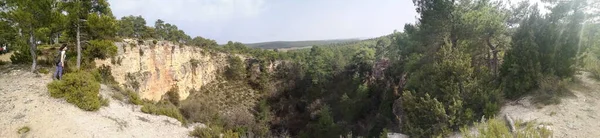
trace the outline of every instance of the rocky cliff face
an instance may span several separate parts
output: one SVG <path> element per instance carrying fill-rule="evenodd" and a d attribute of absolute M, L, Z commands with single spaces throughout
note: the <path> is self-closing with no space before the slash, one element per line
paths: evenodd
<path fill-rule="evenodd" d="M 160 100 L 163 95 L 173 87 L 177 86 L 181 101 L 189 96 L 189 91 L 193 89 L 197 90 L 201 87 L 217 79 L 223 71 L 227 65 L 227 55 L 223 53 L 213 52 L 204 49 L 188 46 L 181 46 L 165 41 L 158 41 L 156 45 L 151 41 L 139 42 L 127 39 L 122 42 L 117 42 L 118 52 L 118 56 L 113 59 L 101 60 L 96 61 L 97 66 L 104 65 L 110 66 L 115 80 L 126 87 L 137 90 L 142 98 L 156 101 Z"/>

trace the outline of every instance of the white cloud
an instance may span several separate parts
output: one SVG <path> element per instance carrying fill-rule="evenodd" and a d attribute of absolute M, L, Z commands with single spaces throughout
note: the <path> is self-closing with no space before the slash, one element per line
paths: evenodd
<path fill-rule="evenodd" d="M 264 0 L 109 0 L 113 13 L 118 17 L 133 15 L 141 15 L 145 17 L 150 26 L 152 21 L 147 19 L 162 19 L 167 21 L 202 22 L 224 20 L 236 18 L 244 18 L 253 17 L 259 14 L 264 10 L 265 4 Z"/>

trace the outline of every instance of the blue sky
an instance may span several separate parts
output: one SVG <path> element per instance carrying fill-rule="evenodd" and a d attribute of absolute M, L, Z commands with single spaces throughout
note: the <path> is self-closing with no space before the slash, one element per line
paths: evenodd
<path fill-rule="evenodd" d="M 284 41 L 307 40 L 352 38 L 367 38 L 380 36 L 392 33 L 396 29 L 400 31 L 405 23 L 415 23 L 417 16 L 412 0 L 109 0 L 114 15 L 118 18 L 129 15 L 141 15 L 146 19 L 147 25 L 152 26 L 157 19 L 161 19 L 169 23 L 174 24 L 191 36 L 200 36 L 216 40 L 220 43 L 224 43 L 230 40 L 248 43 L 270 41 Z"/>

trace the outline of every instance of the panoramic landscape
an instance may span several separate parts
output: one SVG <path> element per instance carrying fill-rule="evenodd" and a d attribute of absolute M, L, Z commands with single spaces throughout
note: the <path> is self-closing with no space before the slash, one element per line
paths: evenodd
<path fill-rule="evenodd" d="M 351 138 L 355 137 L 374 138 L 442 137 L 459 138 L 563 138 L 600 137 L 600 76 L 600 0 L 408 0 L 338 1 L 200 0 L 196 1 L 134 0 L 0 0 L 0 137 L 50 137 L 55 138 L 124 137 L 270 138 Z"/>

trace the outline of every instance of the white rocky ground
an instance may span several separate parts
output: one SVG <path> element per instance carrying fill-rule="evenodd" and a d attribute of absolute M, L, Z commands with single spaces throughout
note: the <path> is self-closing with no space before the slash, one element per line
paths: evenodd
<path fill-rule="evenodd" d="M 27 72 L 26 67 L 9 67 L 5 66 L 0 68 L 0 138 L 28 137 L 42 137 L 46 138 L 59 137 L 73 137 L 82 138 L 87 137 L 91 138 L 120 137 L 128 138 L 137 137 L 189 137 L 188 134 L 194 127 L 184 127 L 175 119 L 164 116 L 159 116 L 142 113 L 139 106 L 130 105 L 117 100 L 111 99 L 109 107 L 102 107 L 99 111 L 93 112 L 84 111 L 62 99 L 58 99 L 50 97 L 47 91 L 46 84 L 52 81 L 50 74 L 44 75 L 39 75 Z M 106 97 L 113 91 L 103 85 L 100 93 Z M 21 134 L 17 133 L 18 129 L 26 126 L 30 128 L 29 133 Z"/>
<path fill-rule="evenodd" d="M 572 85 L 568 87 L 574 95 L 570 97 L 564 97 L 561 103 L 556 105 L 550 105 L 539 108 L 529 102 L 528 98 L 509 103 L 502 108 L 500 115 L 508 114 L 513 118 L 525 121 L 534 121 L 548 124 L 554 133 L 554 137 L 563 138 L 595 138 L 600 137 L 600 117 L 598 113 L 600 110 L 600 83 L 593 79 L 589 78 L 590 73 L 582 72 L 574 78 L 580 80 L 579 84 Z"/>

